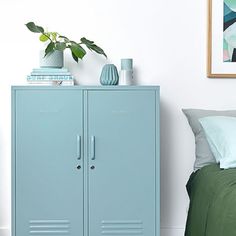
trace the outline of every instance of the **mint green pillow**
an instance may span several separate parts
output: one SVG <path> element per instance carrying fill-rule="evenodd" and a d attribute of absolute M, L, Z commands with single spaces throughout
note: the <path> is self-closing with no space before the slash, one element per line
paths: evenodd
<path fill-rule="evenodd" d="M 208 142 L 212 152 L 214 155 L 217 162 L 220 163 L 220 168 L 225 169 L 231 168 L 235 168 L 236 166 L 236 118 L 234 117 L 222 116 L 211 116 L 207 117 L 201 118 L 199 120 L 203 128 Z"/>
<path fill-rule="evenodd" d="M 212 152 L 207 140 L 203 129 L 199 121 L 200 118 L 211 116 L 229 116 L 236 117 L 236 110 L 223 110 L 219 111 L 215 110 L 193 109 L 182 109 L 183 112 L 187 118 L 187 119 L 192 130 L 195 138 L 195 154 L 196 156 L 194 164 L 194 171 L 195 171 L 205 166 L 216 162 L 214 155 Z"/>

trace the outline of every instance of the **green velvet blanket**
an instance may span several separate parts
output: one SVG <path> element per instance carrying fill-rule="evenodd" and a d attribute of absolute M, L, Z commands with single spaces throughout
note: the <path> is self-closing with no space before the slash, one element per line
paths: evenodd
<path fill-rule="evenodd" d="M 236 169 L 221 170 L 217 164 L 215 164 L 204 167 L 191 175 L 187 184 L 187 190 L 189 195 L 190 203 L 185 232 L 185 236 L 236 236 Z"/>

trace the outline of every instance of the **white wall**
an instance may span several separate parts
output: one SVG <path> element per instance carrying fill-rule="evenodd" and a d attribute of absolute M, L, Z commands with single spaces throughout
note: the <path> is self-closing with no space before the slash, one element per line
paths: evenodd
<path fill-rule="evenodd" d="M 182 107 L 208 108 L 221 109 L 236 108 L 236 80 L 207 79 L 205 75 L 206 57 L 206 12 L 207 5 L 205 0 L 194 1 L 184 0 L 175 1 L 171 0 L 90 0 L 82 1 L 78 0 L 56 1 L 43 0 L 39 1 L 25 0 L 0 0 L 0 7 L 0 63 L 1 70 L 0 89 L 0 194 L 0 235 L 8 236 L 7 229 L 10 224 L 10 85 L 25 84 L 26 75 L 30 73 L 32 68 L 38 66 L 38 51 L 42 46 L 35 35 L 28 31 L 24 25 L 29 21 L 33 21 L 52 30 L 57 31 L 76 40 L 83 36 L 93 40 L 105 50 L 109 57 L 107 61 L 101 57 L 90 53 L 78 66 L 71 59 L 67 57 L 66 65 L 76 77 L 79 84 L 99 84 L 99 77 L 102 65 L 107 62 L 115 63 L 119 68 L 120 57 L 133 57 L 136 70 L 135 76 L 138 84 L 159 84 L 161 88 L 161 216 L 162 236 L 182 236 L 184 228 L 188 203 L 188 199 L 185 189 L 185 185 L 192 168 L 194 157 L 194 140 L 185 118 L 181 112 Z"/>

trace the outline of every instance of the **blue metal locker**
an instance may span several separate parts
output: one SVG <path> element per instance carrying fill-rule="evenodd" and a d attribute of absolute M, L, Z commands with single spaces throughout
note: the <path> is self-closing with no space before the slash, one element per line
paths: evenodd
<path fill-rule="evenodd" d="M 160 188 L 159 179 L 159 87 L 151 86 L 110 86 L 106 87 L 98 86 L 89 87 L 83 86 L 60 87 L 14 86 L 12 90 L 12 184 L 12 236 L 18 236 L 37 235 L 41 236 L 60 235 L 83 236 L 116 235 L 132 235 L 159 236 L 159 222 L 160 218 L 159 195 Z"/>

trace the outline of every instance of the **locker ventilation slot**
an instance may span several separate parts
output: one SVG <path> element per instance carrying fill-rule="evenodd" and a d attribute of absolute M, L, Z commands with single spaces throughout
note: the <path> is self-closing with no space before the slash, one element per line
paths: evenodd
<path fill-rule="evenodd" d="M 30 220 L 29 223 L 29 233 L 32 235 L 60 235 L 69 234 L 70 232 L 70 222 L 67 220 Z"/>
<path fill-rule="evenodd" d="M 104 235 L 142 235 L 143 233 L 143 223 L 142 221 L 134 220 L 121 220 L 117 221 L 113 220 L 115 221 L 102 221 L 101 226 L 101 233 Z"/>

